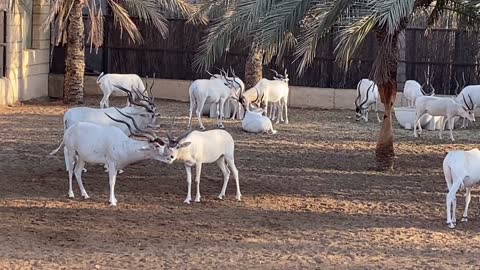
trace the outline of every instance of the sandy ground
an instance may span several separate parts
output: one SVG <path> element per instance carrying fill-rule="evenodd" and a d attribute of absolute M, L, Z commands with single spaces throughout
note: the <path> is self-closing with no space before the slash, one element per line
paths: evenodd
<path fill-rule="evenodd" d="M 449 231 L 445 223 L 445 202 L 446 186 L 441 167 L 445 151 L 452 149 L 468 149 L 478 146 L 478 129 L 454 131 L 458 144 L 439 139 L 437 132 L 428 132 L 421 138 L 413 140 L 411 132 L 396 127 L 397 166 L 395 173 L 380 173 L 373 169 L 373 151 L 379 123 L 357 123 L 352 118 L 354 112 L 290 109 L 290 125 L 276 125 L 279 133 L 273 136 L 242 133 L 239 121 L 227 121 L 226 128 L 236 140 L 236 163 L 239 170 L 243 202 L 234 201 L 235 190 L 233 180 L 228 184 L 226 201 L 215 200 L 222 186 L 221 171 L 214 165 L 204 165 L 201 186 L 203 202 L 190 205 L 182 204 L 186 194 L 186 177 L 182 163 L 167 165 L 154 161 L 146 161 L 127 167 L 117 180 L 116 193 L 119 204 L 116 208 L 108 207 L 108 178 L 101 165 L 87 165 L 88 171 L 83 178 L 91 199 L 80 199 L 78 188 L 74 181 L 75 200 L 66 198 L 68 183 L 61 152 L 55 157 L 45 157 L 62 139 L 62 115 L 67 108 L 59 102 L 34 102 L 21 106 L 0 108 L 0 269 L 296 269 L 450 269 L 454 267 L 477 270 L 480 266 L 480 228 L 477 191 L 473 196 L 469 222 Z M 168 123 L 171 116 L 180 115 L 177 133 L 186 125 L 187 103 L 159 101 L 164 123 Z M 96 107 L 100 98 L 90 98 L 87 105 Z M 459 193 L 458 216 L 463 209 L 464 201 Z M 111 104 L 124 105 L 124 98 L 115 100 Z M 213 120 L 206 120 L 206 127 L 214 126 Z"/>

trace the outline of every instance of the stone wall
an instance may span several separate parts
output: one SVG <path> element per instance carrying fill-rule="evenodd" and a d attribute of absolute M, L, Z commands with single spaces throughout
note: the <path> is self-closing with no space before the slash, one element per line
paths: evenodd
<path fill-rule="evenodd" d="M 352 89 L 315 88 L 311 87 L 306 87 L 290 86 L 289 102 L 289 106 L 294 107 L 328 109 L 354 109 L 354 101 L 356 97 L 356 90 Z M 156 98 L 175 100 L 185 102 L 189 101 L 188 91 L 191 81 L 181 80 L 156 79 L 152 90 Z M 62 98 L 63 78 L 64 75 L 58 74 L 50 74 L 49 93 L 50 97 Z M 85 95 L 103 95 L 96 82 L 97 77 L 91 76 L 86 76 L 85 81 Z M 405 106 L 406 102 L 403 97 L 403 93 L 398 92 L 395 106 Z M 379 109 L 384 109 L 381 105 Z M 97 99 L 100 101 L 100 97 Z"/>
<path fill-rule="evenodd" d="M 33 0 L 33 12 L 32 49 L 24 49 L 22 33 L 22 25 L 25 21 L 20 7 L 15 7 L 13 12 L 10 10 L 7 11 L 7 33 L 6 72 L 6 77 L 0 77 L 0 105 L 11 104 L 20 101 L 48 95 L 49 52 L 50 44 L 50 35 L 49 30 L 45 31 L 41 26 L 48 14 L 50 5 L 49 0 Z"/>

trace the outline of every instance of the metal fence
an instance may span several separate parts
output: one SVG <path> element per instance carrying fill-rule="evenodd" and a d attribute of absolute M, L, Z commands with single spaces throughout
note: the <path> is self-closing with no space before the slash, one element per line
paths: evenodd
<path fill-rule="evenodd" d="M 206 73 L 196 73 L 192 67 L 195 52 L 199 45 L 203 30 L 188 24 L 183 20 L 177 19 L 169 20 L 169 33 L 167 38 L 163 39 L 159 33 L 151 26 L 138 22 L 144 41 L 140 44 L 134 44 L 129 41 L 125 34 L 121 35 L 120 31 L 114 27 L 112 18 L 106 18 L 105 27 L 104 46 L 96 52 L 88 50 L 90 46 L 86 44 L 86 61 L 87 73 L 94 71 L 103 71 L 113 73 L 135 73 L 142 76 L 156 74 L 156 78 L 175 79 L 194 79 L 207 77 Z M 431 31 L 429 35 L 425 36 L 425 29 L 411 28 L 405 31 L 405 45 L 401 62 L 405 64 L 403 74 L 406 79 L 415 79 L 421 83 L 425 82 L 423 72 L 429 67 L 434 72 L 433 83 L 438 93 L 453 93 L 455 86 L 454 75 L 460 80 L 463 73 L 468 84 L 479 84 L 479 65 L 477 59 L 477 33 L 443 29 Z M 282 60 L 282 66 L 270 66 L 282 70 L 286 67 L 291 75 L 290 85 L 335 88 L 355 88 L 359 80 L 368 76 L 375 57 L 377 44 L 374 34 L 370 35 L 354 58 L 347 73 L 337 66 L 333 52 L 335 45 L 335 32 L 319 43 L 316 56 L 311 66 L 301 77 L 293 76 L 298 66 L 291 54 L 287 54 Z M 238 75 L 243 76 L 245 63 L 248 52 L 246 44 L 236 44 L 216 65 L 220 67 L 233 67 Z M 51 73 L 64 73 L 64 55 L 65 49 L 61 47 L 54 47 L 51 69 Z M 265 67 L 265 74 L 267 74 L 269 67 Z"/>

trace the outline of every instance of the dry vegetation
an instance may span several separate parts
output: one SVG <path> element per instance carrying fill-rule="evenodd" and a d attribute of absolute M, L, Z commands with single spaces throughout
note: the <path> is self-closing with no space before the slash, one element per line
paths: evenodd
<path fill-rule="evenodd" d="M 108 206 L 108 176 L 103 171 L 103 165 L 87 165 L 89 170 L 83 178 L 92 200 L 81 199 L 75 182 L 75 199 L 67 199 L 67 178 L 61 153 L 54 157 L 46 157 L 49 151 L 57 147 L 62 135 L 62 115 L 67 108 L 58 102 L 35 102 L 22 106 L 0 108 L 0 173 L 0 268 L 51 269 L 157 269 L 164 268 L 187 269 L 227 268 L 234 269 L 394 269 L 426 268 L 445 269 L 454 267 L 477 268 L 480 263 L 477 256 L 480 251 L 478 197 L 474 191 L 469 224 L 459 224 L 456 230 L 448 230 L 445 223 L 445 183 L 441 169 L 441 162 L 447 149 L 471 149 L 478 140 L 477 129 L 455 131 L 456 145 L 438 138 L 437 132 L 430 132 L 415 141 L 411 132 L 396 128 L 397 167 L 394 173 L 382 173 L 374 171 L 372 161 L 378 123 L 356 123 L 352 118 L 354 112 L 291 109 L 291 125 L 278 125 L 279 134 L 272 136 L 242 133 L 239 121 L 227 121 L 226 128 L 236 140 L 236 162 L 240 172 L 240 183 L 244 197 L 242 202 L 235 202 L 233 181 L 228 185 L 226 201 L 214 199 L 221 189 L 222 175 L 216 165 L 204 166 L 201 183 L 203 203 L 188 205 L 182 203 L 187 191 L 183 164 L 164 165 L 154 161 L 147 161 L 127 167 L 117 180 L 116 193 L 120 205 L 114 209 Z M 186 126 L 187 103 L 158 101 L 164 117 L 179 115 L 177 131 Z M 87 105 L 97 107 L 99 98 L 90 98 Z M 114 99 L 112 105 L 124 105 L 124 99 Z M 458 207 L 463 210 L 464 200 L 459 196 Z M 215 125 L 212 120 L 207 120 L 206 127 Z"/>

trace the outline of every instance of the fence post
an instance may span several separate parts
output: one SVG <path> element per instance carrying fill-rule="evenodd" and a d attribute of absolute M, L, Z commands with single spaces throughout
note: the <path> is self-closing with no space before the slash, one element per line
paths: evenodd
<path fill-rule="evenodd" d="M 397 92 L 403 92 L 403 88 L 406 80 L 406 65 L 405 61 L 406 57 L 406 43 L 405 30 L 403 30 L 403 34 L 400 35 L 399 40 L 399 63 L 397 71 Z"/>

